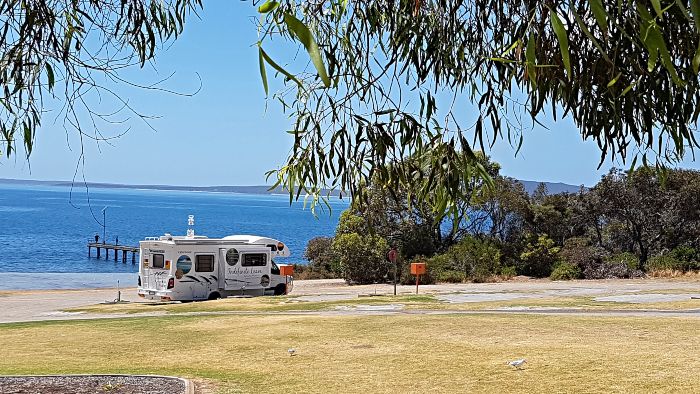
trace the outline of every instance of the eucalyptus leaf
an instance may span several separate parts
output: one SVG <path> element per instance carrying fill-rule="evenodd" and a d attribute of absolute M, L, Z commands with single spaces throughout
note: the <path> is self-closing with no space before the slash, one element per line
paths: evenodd
<path fill-rule="evenodd" d="M 270 58 L 268 54 L 264 50 L 260 45 L 259 49 L 259 53 L 265 61 L 277 71 L 284 75 L 289 79 L 295 82 L 299 87 L 303 89 L 303 84 L 292 74 L 280 66 Z"/>
<path fill-rule="evenodd" d="M 311 32 L 305 24 L 304 24 L 293 15 L 289 13 L 284 13 L 284 21 L 290 31 L 294 33 L 295 37 L 303 44 L 307 51 L 323 83 L 326 88 L 330 87 L 331 85 L 325 66 L 318 47 Z"/>
<path fill-rule="evenodd" d="M 700 32 L 700 1 L 696 0 L 690 0 L 690 4 L 691 10 L 695 24 L 696 32 Z"/>
<path fill-rule="evenodd" d="M 552 27 L 558 39 L 562 57 L 563 62 L 567 73 L 567 77 L 568 77 L 570 81 L 572 77 L 571 73 L 571 69 L 569 49 L 569 43 L 566 29 L 560 19 L 555 10 L 550 10 L 550 15 Z"/>
<path fill-rule="evenodd" d="M 597 23 L 603 33 L 603 34 L 607 34 L 607 26 L 608 16 L 602 3 L 602 0 L 590 0 L 591 8 Z"/>
<path fill-rule="evenodd" d="M 536 72 L 536 46 L 534 34 L 530 33 L 526 47 L 526 54 L 525 52 L 527 63 L 527 71 L 528 77 L 532 85 L 536 86 L 537 83 L 536 79 L 537 75 Z"/>
<path fill-rule="evenodd" d="M 55 82 L 55 78 L 53 69 L 50 63 L 47 62 L 45 65 L 47 74 L 48 86 L 49 91 L 53 90 Z"/>
<path fill-rule="evenodd" d="M 259 47 L 259 69 L 264 89 L 266 96 L 268 95 L 268 84 L 265 66 L 265 62 L 262 48 L 259 44 L 258 49 Z"/>
<path fill-rule="evenodd" d="M 272 11 L 279 6 L 279 2 L 275 1 L 268 0 L 263 4 L 258 7 L 258 12 L 263 14 L 268 13 Z"/>

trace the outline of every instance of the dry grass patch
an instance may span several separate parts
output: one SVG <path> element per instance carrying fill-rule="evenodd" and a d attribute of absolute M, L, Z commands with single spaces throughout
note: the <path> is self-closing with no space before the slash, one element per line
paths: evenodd
<path fill-rule="evenodd" d="M 695 280 L 700 280 L 700 271 L 684 271 L 669 269 L 665 269 L 661 270 L 653 270 L 647 273 L 651 278 L 667 278 L 672 279 Z"/>
<path fill-rule="evenodd" d="M 428 306 L 439 302 L 431 295 L 400 295 L 395 296 L 358 297 L 345 300 L 321 301 L 297 301 L 298 296 L 238 298 L 229 298 L 203 302 L 181 303 L 136 303 L 114 304 L 102 304 L 84 307 L 65 309 L 69 312 L 105 313 L 143 313 L 161 311 L 172 313 L 212 312 L 273 312 L 296 311 L 318 311 L 332 309 L 338 306 L 369 305 L 383 305 L 400 303 L 409 306 Z"/>
<path fill-rule="evenodd" d="M 482 315 L 320 316 L 245 316 L 169 317 L 10 324 L 0 326 L 0 374 L 103 373 L 152 373 L 184 376 L 213 382 L 220 392 L 351 392 L 355 393 L 436 392 L 699 392 L 700 385 L 698 378 L 700 338 L 697 334 L 698 319 L 669 318 L 645 319 L 641 318 L 508 315 Z M 522 371 L 511 370 L 504 362 L 525 356 L 529 362 Z M 298 350 L 291 358 L 286 351 L 290 346 Z"/>
<path fill-rule="evenodd" d="M 597 301 L 594 296 L 521 298 L 509 300 L 451 303 L 439 301 L 434 295 L 401 295 L 397 296 L 358 297 L 346 300 L 316 301 L 298 301 L 296 297 L 275 297 L 233 298 L 211 301 L 180 304 L 181 303 L 135 303 L 100 305 L 67 309 L 68 312 L 80 312 L 104 314 L 133 314 L 158 312 L 171 314 L 192 313 L 241 312 L 259 313 L 263 312 L 316 311 L 328 311 L 343 307 L 353 307 L 361 305 L 379 306 L 400 304 L 404 310 L 476 311 L 485 310 L 523 308 L 521 309 L 544 308 L 577 309 L 598 311 L 613 310 L 684 310 L 700 308 L 700 300 L 692 299 L 680 301 L 652 302 L 627 302 Z"/>
<path fill-rule="evenodd" d="M 700 300 L 690 299 L 682 301 L 652 302 L 628 302 L 596 301 L 595 297 L 588 296 L 584 297 L 551 297 L 505 300 L 461 303 L 444 303 L 432 305 L 430 309 L 453 310 L 459 311 L 464 310 L 476 311 L 483 310 L 521 308 L 547 308 L 576 309 L 600 311 L 611 310 L 645 310 L 649 309 L 662 310 L 684 310 L 700 308 Z M 412 309 L 420 309 L 420 307 L 411 306 Z"/>

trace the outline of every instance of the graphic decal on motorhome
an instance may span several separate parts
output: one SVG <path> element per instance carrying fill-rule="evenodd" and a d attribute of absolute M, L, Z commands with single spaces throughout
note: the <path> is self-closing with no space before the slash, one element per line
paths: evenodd
<path fill-rule="evenodd" d="M 150 274 L 154 284 L 155 284 L 156 288 L 163 287 L 165 286 L 168 273 L 167 271 L 162 271 L 158 270 L 160 271 L 151 271 Z"/>
<path fill-rule="evenodd" d="M 235 268 L 227 268 L 227 274 L 236 275 L 252 275 L 263 274 L 264 270 L 260 268 L 245 268 L 237 267 Z"/>

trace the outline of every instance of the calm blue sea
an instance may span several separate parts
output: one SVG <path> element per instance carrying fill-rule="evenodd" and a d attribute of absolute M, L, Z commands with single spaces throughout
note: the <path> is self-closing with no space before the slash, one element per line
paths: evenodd
<path fill-rule="evenodd" d="M 333 235 L 339 215 L 348 205 L 347 201 L 331 200 L 332 212 L 318 212 L 316 217 L 298 201 L 290 206 L 288 196 L 119 189 L 101 189 L 76 186 L 72 191 L 67 187 L 0 185 L 0 289 L 23 288 L 45 288 L 45 286 L 12 283 L 35 273 L 80 273 L 93 275 L 75 275 L 82 278 L 96 278 L 99 287 L 108 276 L 95 274 L 125 274 L 138 272 L 138 265 L 131 265 L 131 259 L 125 264 L 120 261 L 87 258 L 87 243 L 97 233 L 102 237 L 102 209 L 106 207 L 106 236 L 109 244 L 119 237 L 119 244 L 138 246 L 138 241 L 149 236 L 158 236 L 168 232 L 174 235 L 186 235 L 188 214 L 195 215 L 195 234 L 218 237 L 234 234 L 250 234 L 272 237 L 282 241 L 291 249 L 291 257 L 284 262 L 295 263 L 303 262 L 303 251 L 308 240 L 315 236 Z M 89 281 L 78 285 L 49 287 L 89 287 L 97 284 Z"/>

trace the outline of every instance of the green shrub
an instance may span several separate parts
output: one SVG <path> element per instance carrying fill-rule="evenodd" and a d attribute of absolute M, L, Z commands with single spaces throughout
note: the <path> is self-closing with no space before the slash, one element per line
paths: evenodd
<path fill-rule="evenodd" d="M 436 279 L 437 282 L 442 283 L 462 283 L 466 281 L 466 278 L 463 272 L 451 270 L 446 270 L 438 273 Z"/>
<path fill-rule="evenodd" d="M 551 274 L 550 275 L 550 279 L 555 280 L 569 280 L 578 279 L 582 278 L 582 272 L 579 266 L 566 262 L 559 262 L 555 264 Z"/>
<path fill-rule="evenodd" d="M 527 275 L 538 277 L 548 277 L 552 271 L 553 265 L 557 258 L 560 248 L 555 245 L 554 241 L 545 234 L 541 234 L 535 239 L 530 240 L 520 256 L 523 266 L 521 271 Z"/>
<path fill-rule="evenodd" d="M 294 276 L 295 280 L 325 279 L 331 279 L 342 278 L 342 276 L 335 272 L 329 271 L 322 268 L 315 267 L 311 265 L 301 264 L 293 264 L 294 270 Z"/>
<path fill-rule="evenodd" d="M 656 271 L 669 270 L 685 272 L 692 270 L 696 268 L 696 263 L 692 261 L 683 261 L 676 258 L 673 255 L 669 254 L 667 255 L 661 255 L 655 256 L 649 259 L 646 264 L 645 267 L 647 271 Z"/>
<path fill-rule="evenodd" d="M 447 281 L 442 279 L 446 275 L 443 273 L 450 271 L 450 266 L 451 264 L 449 256 L 445 254 L 439 254 L 427 259 L 420 257 L 422 256 L 418 256 L 412 261 L 414 262 L 425 261 L 427 264 L 426 269 L 427 275 L 423 275 L 427 278 L 421 278 L 421 283 L 427 283 L 425 284 Z M 406 264 L 402 272 L 401 281 L 404 284 L 408 284 L 415 283 L 415 277 L 410 272 L 410 264 Z"/>
<path fill-rule="evenodd" d="M 373 283 L 386 282 L 391 269 L 393 274 L 393 267 L 391 267 L 391 263 L 386 260 L 385 256 L 389 248 L 385 239 L 375 235 L 362 236 L 356 233 L 346 233 L 337 235 L 334 239 L 332 245 L 333 254 L 337 260 L 344 279 L 348 282 L 354 284 L 369 284 Z"/>
<path fill-rule="evenodd" d="M 505 266 L 501 268 L 500 276 L 507 278 L 511 278 L 517 276 L 517 270 L 515 266 Z"/>
<path fill-rule="evenodd" d="M 700 255 L 696 249 L 692 247 L 684 245 L 682 245 L 675 248 L 671 251 L 670 256 L 681 262 L 684 269 L 683 270 L 684 272 L 694 270 L 700 270 Z"/>
<path fill-rule="evenodd" d="M 628 252 L 622 252 L 624 253 L 619 253 L 605 258 L 604 261 L 608 264 L 616 264 L 618 263 L 626 265 L 629 269 L 634 270 L 638 270 L 640 267 L 640 263 L 639 259 L 635 254 Z"/>
<path fill-rule="evenodd" d="M 466 237 L 450 248 L 447 253 L 451 263 L 450 269 L 463 272 L 465 278 L 478 282 L 486 281 L 500 273 L 500 249 L 487 240 L 474 237 Z"/>
<path fill-rule="evenodd" d="M 360 234 L 365 234 L 369 232 L 367 227 L 367 223 L 365 219 L 360 216 L 355 214 L 349 209 L 342 212 L 339 218 L 338 224 L 336 228 L 336 235 L 349 234 L 355 233 Z"/>
<path fill-rule="evenodd" d="M 324 276 L 341 277 L 342 273 L 338 269 L 338 265 L 335 261 L 332 249 L 333 238 L 329 237 L 315 237 L 308 241 L 306 248 L 304 252 L 304 256 L 309 262 L 308 267 L 310 271 L 319 273 L 319 275 Z"/>

